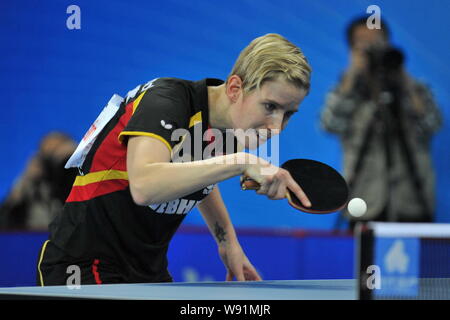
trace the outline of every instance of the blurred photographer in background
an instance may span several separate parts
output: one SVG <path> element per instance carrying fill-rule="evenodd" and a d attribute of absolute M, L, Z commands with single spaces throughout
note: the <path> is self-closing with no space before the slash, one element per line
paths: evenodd
<path fill-rule="evenodd" d="M 76 175 L 76 169 L 65 170 L 64 166 L 68 159 L 75 150 L 76 144 L 74 140 L 65 134 L 60 132 L 51 132 L 41 140 L 39 149 L 35 156 L 29 161 L 24 172 L 13 186 L 11 191 L 4 201 L 0 206 L 0 230 L 10 230 L 47 231 L 48 225 L 56 214 L 60 211 L 70 191 Z"/>
<path fill-rule="evenodd" d="M 350 198 L 359 197 L 367 202 L 367 210 L 363 216 L 351 216 L 347 210 L 342 215 L 349 220 L 351 230 L 358 221 L 430 222 L 434 220 L 435 177 L 430 152 L 430 141 L 434 133 L 440 128 L 442 121 L 441 115 L 429 89 L 423 84 L 411 77 L 405 69 L 404 63 L 405 57 L 403 52 L 390 44 L 387 24 L 382 20 L 380 29 L 369 29 L 366 24 L 367 16 L 353 20 L 347 28 L 347 38 L 350 49 L 350 63 L 336 87 L 327 95 L 326 102 L 321 115 L 321 124 L 324 129 L 339 136 L 343 148 L 344 158 L 344 173 L 351 190 Z"/>

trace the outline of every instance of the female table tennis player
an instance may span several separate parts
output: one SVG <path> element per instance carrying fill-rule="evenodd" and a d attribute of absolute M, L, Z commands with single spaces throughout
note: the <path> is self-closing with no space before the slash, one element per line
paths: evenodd
<path fill-rule="evenodd" d="M 262 174 L 260 170 L 274 165 L 250 155 L 241 151 L 188 162 L 174 162 L 172 156 L 180 140 L 174 141 L 173 133 L 181 128 L 190 131 L 201 126 L 202 133 L 209 129 L 269 129 L 269 135 L 256 135 L 260 142 L 270 138 L 270 130 L 284 128 L 309 90 L 311 69 L 301 50 L 282 36 L 275 34 L 268 34 L 254 40 L 242 51 L 226 81 L 211 79 L 193 81 L 171 78 L 158 78 L 129 92 L 126 98 L 120 101 L 115 112 L 100 115 L 90 130 L 95 132 L 103 120 L 105 124 L 91 144 L 86 143 L 74 160 L 81 173 L 76 179 L 63 211 L 50 225 L 50 238 L 43 244 L 38 257 L 38 285 L 66 285 L 74 266 L 79 267 L 81 284 L 156 282 L 172 282 L 166 255 L 171 238 L 188 212 L 197 206 L 218 244 L 218 251 L 227 271 L 226 280 L 261 280 L 260 276 L 248 259 L 240 245 L 216 183 L 238 175 L 246 175 L 261 184 L 257 192 L 273 199 L 283 199 L 288 188 L 295 193 L 305 206 L 309 206 L 308 199 L 286 170 L 271 170 L 271 174 Z M 83 140 L 90 141 L 92 132 L 88 132 Z"/>

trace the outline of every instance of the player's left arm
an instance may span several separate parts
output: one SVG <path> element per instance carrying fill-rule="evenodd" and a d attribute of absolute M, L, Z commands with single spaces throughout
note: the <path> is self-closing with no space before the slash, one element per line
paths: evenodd
<path fill-rule="evenodd" d="M 261 280 L 260 276 L 248 259 L 240 245 L 237 238 L 236 233 L 220 193 L 218 186 L 215 186 L 214 190 L 197 206 L 207 224 L 209 229 L 217 243 L 219 254 L 227 270 L 226 280 L 230 282 L 234 278 L 239 281 L 254 280 Z"/>

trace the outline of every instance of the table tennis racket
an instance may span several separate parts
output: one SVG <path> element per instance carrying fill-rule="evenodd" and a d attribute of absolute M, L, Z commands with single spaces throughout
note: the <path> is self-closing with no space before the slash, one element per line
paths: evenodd
<path fill-rule="evenodd" d="M 303 212 L 317 214 L 324 214 L 342 210 L 346 205 L 348 200 L 349 194 L 348 186 L 344 178 L 333 168 L 325 164 L 318 161 L 306 159 L 292 159 L 282 164 L 281 168 L 285 169 L 290 173 L 292 177 L 302 189 L 311 203 L 311 207 L 307 207 L 303 206 L 300 200 L 296 197 L 294 193 L 288 190 L 286 197 L 291 206 Z M 256 181 L 248 177 L 241 176 L 241 188 L 244 190 L 258 190 L 260 186 Z"/>

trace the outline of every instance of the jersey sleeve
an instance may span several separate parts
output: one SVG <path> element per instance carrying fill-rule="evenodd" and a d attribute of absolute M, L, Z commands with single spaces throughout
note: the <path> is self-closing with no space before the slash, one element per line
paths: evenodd
<path fill-rule="evenodd" d="M 187 90 L 181 83 L 173 81 L 162 80 L 156 82 L 153 86 L 141 93 L 138 93 L 133 102 L 133 114 L 123 130 L 119 135 L 119 141 L 125 144 L 130 136 L 147 136 L 155 138 L 163 142 L 172 152 L 172 148 L 180 141 L 173 141 L 172 134 L 177 128 L 187 128 L 189 119 L 189 99 Z"/>

